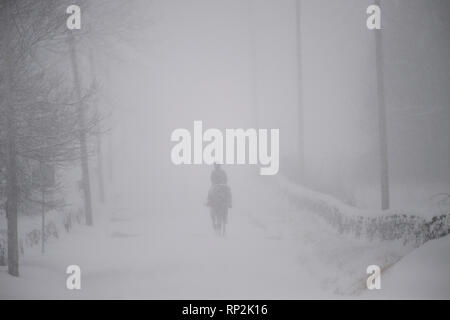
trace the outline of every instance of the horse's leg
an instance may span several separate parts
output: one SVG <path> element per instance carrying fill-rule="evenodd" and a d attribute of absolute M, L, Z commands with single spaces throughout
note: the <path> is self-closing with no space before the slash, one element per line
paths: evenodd
<path fill-rule="evenodd" d="M 224 219 L 222 221 L 222 236 L 225 237 L 226 231 L 226 223 Z"/>
<path fill-rule="evenodd" d="M 210 213 L 211 219 L 213 230 L 215 230 L 216 229 L 215 224 L 215 216 L 214 212 L 212 208 L 210 208 Z"/>

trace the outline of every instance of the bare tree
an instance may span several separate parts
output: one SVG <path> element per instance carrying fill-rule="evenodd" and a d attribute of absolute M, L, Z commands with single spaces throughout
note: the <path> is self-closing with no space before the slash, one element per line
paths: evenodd
<path fill-rule="evenodd" d="M 65 16 L 61 14 L 61 3 L 56 0 L 38 2 L 27 0 L 19 1 L 5 1 L 0 8 L 2 14 L 1 35 L 3 49 L 0 58 L 0 65 L 5 76 L 1 78 L 0 88 L 3 99 L 0 107 L 1 121 L 6 128 L 0 137 L 2 144 L 5 148 L 1 153 L 6 155 L 6 207 L 8 235 L 8 265 L 9 273 L 14 276 L 19 276 L 18 219 L 19 205 L 26 200 L 29 182 L 26 178 L 29 161 L 51 162 L 73 161 L 81 147 L 76 138 L 82 130 L 85 136 L 92 127 L 90 119 L 80 130 L 79 115 L 74 107 L 82 102 L 84 96 L 78 95 L 78 101 L 70 102 L 72 93 L 64 87 L 64 82 L 42 64 L 38 56 L 44 44 L 52 42 L 57 43 L 61 38 Z"/>
<path fill-rule="evenodd" d="M 39 201 L 32 195 L 33 185 L 30 176 L 30 168 L 39 163 L 43 167 L 49 165 L 73 164 L 81 160 L 84 182 L 89 180 L 88 156 L 93 153 L 89 138 L 99 133 L 98 124 L 101 117 L 92 106 L 91 99 L 97 90 L 95 84 L 83 87 L 79 74 L 77 54 L 83 51 L 83 39 L 69 38 L 70 53 L 75 89 L 64 70 L 48 66 L 57 64 L 52 58 L 65 57 L 67 53 L 66 2 L 59 0 L 36 1 L 32 0 L 7 0 L 0 3 L 0 48 L 0 125 L 0 155 L 5 158 L 0 161 L 1 168 L 0 175 L 6 175 L 5 190 L 8 237 L 8 258 L 9 274 L 19 276 L 18 217 L 21 206 L 31 203 L 46 205 L 47 201 Z M 106 10 L 110 19 L 102 20 L 110 22 L 104 26 L 92 25 L 80 34 L 86 39 L 104 38 L 101 31 L 111 32 L 111 24 L 122 19 L 117 19 L 124 4 L 117 1 L 99 1 L 94 5 L 90 2 L 82 0 L 76 2 L 81 5 L 86 13 L 97 10 Z M 126 24 L 118 23 L 115 36 L 122 36 L 128 29 Z M 90 183 L 83 188 L 90 207 Z M 86 209 L 86 224 L 92 224 L 92 213 Z M 106 46 L 104 41 L 99 47 Z"/>

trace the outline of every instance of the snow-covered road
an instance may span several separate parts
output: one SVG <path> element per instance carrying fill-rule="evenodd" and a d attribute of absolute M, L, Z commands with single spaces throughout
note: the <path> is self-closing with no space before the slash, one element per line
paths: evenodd
<path fill-rule="evenodd" d="M 53 298 L 206 298 L 210 299 L 245 298 L 292 298 L 319 297 L 323 293 L 317 281 L 299 263 L 292 240 L 282 236 L 279 229 L 272 235 L 262 221 L 250 216 L 241 208 L 231 211 L 227 238 L 218 238 L 213 234 L 207 209 L 202 207 L 198 215 L 166 214 L 151 217 L 119 211 L 115 219 L 101 226 L 91 228 L 80 226 L 73 233 L 66 235 L 59 241 L 53 240 L 48 246 L 47 254 L 42 255 L 37 252 L 29 253 L 22 258 L 21 279 L 13 279 L 2 273 L 0 281 L 9 290 L 0 290 L 0 297 Z M 66 267 L 72 264 L 80 265 L 82 272 L 82 291 L 70 291 L 65 288 Z M 271 216 L 265 212 L 260 218 Z"/>
<path fill-rule="evenodd" d="M 364 297 L 367 266 L 375 263 L 385 268 L 396 262 L 411 249 L 395 243 L 385 242 L 370 242 L 342 236 L 311 213 L 299 211 L 292 207 L 274 185 L 267 183 L 255 183 L 250 189 L 244 182 L 234 186 L 234 207 L 230 214 L 227 238 L 218 238 L 213 234 L 207 209 L 199 205 L 183 212 L 173 213 L 161 212 L 156 215 L 147 215 L 126 207 L 115 211 L 113 220 L 109 213 L 93 228 L 78 226 L 72 233 L 63 235 L 61 239 L 51 241 L 44 255 L 34 251 L 28 251 L 21 261 L 21 277 L 17 279 L 8 276 L 4 270 L 0 274 L 0 298 L 65 298 L 72 299 L 89 298 L 207 299 L 247 299 L 352 298 Z M 82 272 L 82 290 L 66 290 L 66 267 L 73 264 L 80 265 Z M 374 293 L 371 298 L 383 297 Z M 257 208 L 252 208 L 252 203 L 258 203 Z"/>

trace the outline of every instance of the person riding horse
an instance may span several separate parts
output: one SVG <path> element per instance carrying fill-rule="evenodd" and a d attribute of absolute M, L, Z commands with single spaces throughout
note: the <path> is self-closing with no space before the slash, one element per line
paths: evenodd
<path fill-rule="evenodd" d="M 208 193 L 207 201 L 206 205 L 210 208 L 210 212 L 212 220 L 213 228 L 218 235 L 225 236 L 225 226 L 227 222 L 228 211 L 232 206 L 232 200 L 231 191 L 227 183 L 227 176 L 224 170 L 221 169 L 219 164 L 214 164 L 214 169 L 211 174 L 211 186 Z"/>

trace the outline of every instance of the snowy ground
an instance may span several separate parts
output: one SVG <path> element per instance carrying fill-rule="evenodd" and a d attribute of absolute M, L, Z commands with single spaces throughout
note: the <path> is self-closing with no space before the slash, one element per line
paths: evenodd
<path fill-rule="evenodd" d="M 382 290 L 378 293 L 366 291 L 363 298 L 399 299 L 403 298 L 414 299 L 450 299 L 450 279 L 449 275 L 450 257 L 450 235 L 443 238 L 428 242 L 405 257 L 392 267 L 385 272 L 382 279 Z"/>
<path fill-rule="evenodd" d="M 450 265 L 449 238 L 430 243 L 406 256 L 413 249 L 393 242 L 370 242 L 340 235 L 311 212 L 299 212 L 290 206 L 284 196 L 268 182 L 253 181 L 250 189 L 248 179 L 234 184 L 234 207 L 230 216 L 228 236 L 224 239 L 213 236 L 207 209 L 199 205 L 177 214 L 163 212 L 150 216 L 129 208 L 115 209 L 114 220 L 108 211 L 95 228 L 79 227 L 59 240 L 51 240 L 44 255 L 36 251 L 28 251 L 21 261 L 21 278 L 9 277 L 4 266 L 0 273 L 0 298 L 33 298 L 80 299 L 117 298 L 132 299 L 276 299 L 331 298 L 339 299 L 382 298 L 449 297 L 450 285 L 448 281 L 441 282 L 427 281 L 431 270 L 438 271 L 436 277 L 445 276 L 445 267 Z M 367 265 L 378 264 L 386 271 L 382 275 L 382 290 L 368 293 L 365 287 Z M 70 291 L 65 288 L 66 266 L 78 264 L 82 270 L 82 291 Z M 258 208 L 251 206 L 257 202 Z"/>

